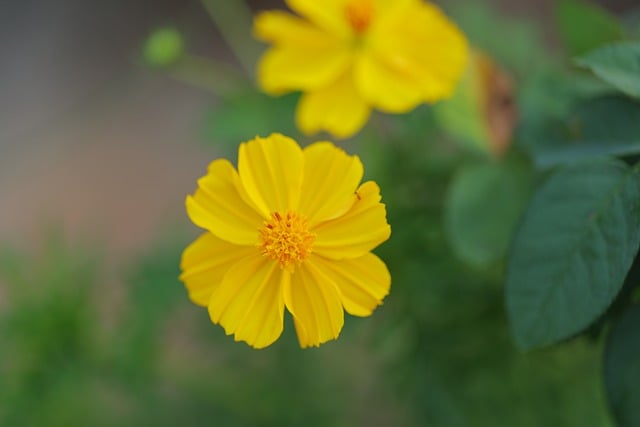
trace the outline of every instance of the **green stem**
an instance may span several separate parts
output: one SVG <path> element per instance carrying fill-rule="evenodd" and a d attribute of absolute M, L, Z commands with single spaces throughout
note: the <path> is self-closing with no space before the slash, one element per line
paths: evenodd
<path fill-rule="evenodd" d="M 245 71 L 247 76 L 253 76 L 254 65 L 260 53 L 260 47 L 256 41 L 251 37 L 252 31 L 251 25 L 252 21 L 252 13 L 244 1 L 240 0 L 202 0 L 202 3 L 222 35 L 225 41 L 241 64 Z"/>
<path fill-rule="evenodd" d="M 202 88 L 209 91 L 218 96 L 223 96 L 233 92 L 237 88 L 251 84 L 236 68 L 225 63 L 206 58 L 199 57 L 191 55 L 184 55 L 179 62 L 172 66 L 168 70 L 169 74 L 176 79 L 191 85 Z"/>

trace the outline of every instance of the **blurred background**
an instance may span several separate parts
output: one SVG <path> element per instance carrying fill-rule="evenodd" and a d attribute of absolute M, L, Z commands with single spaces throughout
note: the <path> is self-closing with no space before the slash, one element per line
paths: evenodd
<path fill-rule="evenodd" d="M 445 148 L 448 140 L 433 129 L 430 113 L 421 109 L 404 120 L 407 128 L 443 141 L 408 162 L 399 151 L 383 157 L 357 140 L 342 145 L 372 162 L 371 177 L 381 182 L 395 236 L 377 252 L 388 262 L 393 276 L 392 290 L 384 305 L 369 319 L 348 318 L 340 339 L 316 349 L 300 351 L 290 324 L 286 323 L 284 337 L 266 350 L 255 351 L 225 335 L 221 328 L 210 324 L 206 311 L 192 305 L 177 277 L 181 251 L 198 233 L 184 213 L 184 199 L 215 156 L 233 156 L 241 131 L 221 127 L 217 116 L 230 114 L 227 99 L 207 89 L 206 67 L 192 75 L 150 66 L 143 58 L 144 43 L 156 28 L 171 26 L 180 30 L 189 53 L 233 68 L 239 63 L 209 15 L 226 3 L 176 0 L 4 1 L 0 18 L 0 426 L 202 425 L 435 426 L 611 426 L 600 380 L 600 342 L 579 339 L 561 347 L 525 354 L 517 352 L 509 335 L 502 302 L 502 263 L 477 268 L 460 261 L 448 242 L 441 217 L 446 190 L 461 156 Z M 552 0 L 438 2 L 468 34 L 476 34 L 515 82 L 515 93 L 527 85 L 529 62 L 550 63 L 562 56 Z M 634 0 L 597 2 L 614 14 L 627 14 L 636 4 Z M 253 10 L 285 6 L 276 0 L 249 2 Z M 393 168 L 399 163 L 408 165 L 400 172 Z"/>
<path fill-rule="evenodd" d="M 78 0 L 62 0 L 52 4 L 44 0 L 5 1 L 0 19 L 0 51 L 3 57 L 0 75 L 0 190 L 3 205 L 0 211 L 0 238 L 13 242 L 37 239 L 41 231 L 38 224 L 50 220 L 61 221 L 67 233 L 83 230 L 106 240 L 118 250 L 136 250 L 147 240 L 160 221 L 182 218 L 182 197 L 207 163 L 212 150 L 202 144 L 201 124 L 206 110 L 215 106 L 216 100 L 210 92 L 188 85 L 145 66 L 141 53 L 143 40 L 156 28 L 169 25 L 178 27 L 184 34 L 191 52 L 232 63 L 234 59 L 202 4 L 196 0 L 118 1 L 91 3 Z M 557 37 L 552 15 L 554 0 L 496 1 L 481 2 L 489 9 L 535 26 L 549 49 L 555 49 Z M 597 2 L 616 13 L 630 10 L 634 0 L 612 0 Z M 284 7 L 281 1 L 250 1 L 254 9 Z"/>

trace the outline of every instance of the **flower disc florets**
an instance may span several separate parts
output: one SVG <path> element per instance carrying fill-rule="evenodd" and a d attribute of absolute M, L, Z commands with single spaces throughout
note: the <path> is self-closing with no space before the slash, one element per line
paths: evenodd
<path fill-rule="evenodd" d="M 274 212 L 270 221 L 265 221 L 264 226 L 259 232 L 260 238 L 259 246 L 263 254 L 274 260 L 279 262 L 281 268 L 293 272 L 296 263 L 303 261 L 310 253 L 316 235 L 308 231 L 306 218 L 294 212 L 288 212 L 283 215 L 278 212 Z"/>

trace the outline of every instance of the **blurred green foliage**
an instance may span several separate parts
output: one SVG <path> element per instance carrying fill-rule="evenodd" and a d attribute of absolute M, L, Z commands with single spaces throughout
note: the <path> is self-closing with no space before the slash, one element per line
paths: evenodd
<path fill-rule="evenodd" d="M 277 132 L 298 139 L 300 135 L 294 124 L 295 107 L 298 101 L 298 94 L 290 94 L 274 98 L 257 92 L 253 89 L 247 88 L 220 98 L 218 104 L 204 117 L 203 135 L 207 142 L 214 143 L 220 148 L 225 147 L 225 157 L 234 157 L 238 141 L 246 141 L 258 136 L 262 136 Z"/>
<path fill-rule="evenodd" d="M 99 378 L 93 376 L 98 357 L 97 348 L 101 331 L 97 327 L 97 317 L 91 312 L 95 304 L 91 295 L 99 286 L 96 259 L 84 252 L 72 251 L 63 244 L 62 235 L 50 235 L 41 256 L 29 256 L 6 248 L 0 254 L 0 281 L 7 302 L 0 312 L 0 340 L 2 347 L 0 354 L 0 424 L 8 426 L 29 425 L 83 425 L 98 420 L 91 417 L 90 411 L 78 411 L 76 405 L 97 409 L 101 403 L 98 397 L 101 386 Z"/>
<path fill-rule="evenodd" d="M 617 18 L 604 9 L 586 0 L 560 0 L 556 5 L 555 15 L 560 33 L 566 50 L 569 57 L 581 55 L 601 45 L 622 39 L 624 31 L 623 27 Z"/>
<path fill-rule="evenodd" d="M 448 154 L 425 150 L 398 169 L 400 150 L 395 150 L 371 172 L 383 178 L 381 184 L 395 234 L 378 252 L 388 263 L 394 278 L 392 294 L 371 319 L 348 318 L 341 339 L 312 350 L 301 351 L 288 318 L 284 336 L 272 346 L 259 352 L 226 336 L 222 328 L 212 325 L 205 310 L 192 305 L 177 278 L 179 254 L 191 238 L 182 232 L 169 234 L 113 283 L 103 283 L 98 253 L 60 241 L 49 245 L 40 256 L 5 251 L 0 258 L 2 284 L 11 290 L 10 305 L 1 311 L 0 396 L 0 426 L 43 424 L 48 426 L 119 425 L 327 426 L 374 425 L 519 425 L 608 426 L 598 378 L 599 350 L 584 340 L 559 348 L 522 356 L 515 348 L 509 334 L 501 300 L 500 269 L 475 270 L 456 260 L 449 249 L 442 224 L 442 202 L 451 173 L 441 170 L 444 161 L 452 166 L 458 161 Z M 113 304 L 104 292 L 120 294 Z M 100 316 L 104 304 L 112 307 Z M 13 300 L 14 290 L 22 297 Z"/>
<path fill-rule="evenodd" d="M 466 34 L 472 47 L 488 53 L 500 64 L 506 67 L 519 78 L 531 75 L 550 63 L 553 58 L 549 49 L 544 45 L 542 37 L 542 29 L 539 22 L 532 18 L 507 16 L 502 12 L 489 6 L 486 2 L 471 2 L 458 0 L 446 5 L 446 9 L 454 21 Z M 500 31 L 487 31 L 496 28 Z"/>
<path fill-rule="evenodd" d="M 445 226 L 451 246 L 459 257 L 472 265 L 484 266 L 504 259 L 515 227 L 531 195 L 534 173 L 526 158 L 502 161 L 474 163 L 460 167 L 451 183 L 445 203 Z"/>
<path fill-rule="evenodd" d="M 640 395 L 637 391 L 638 383 L 640 379 L 640 360 L 637 356 L 640 352 L 640 331 L 637 326 L 640 322 L 640 305 L 635 305 L 622 316 L 611 332 L 609 341 L 606 348 L 604 370 L 605 376 L 605 382 L 608 392 L 608 396 L 614 416 L 621 426 L 634 426 L 640 424 L 640 413 L 637 409 L 640 405 Z"/>

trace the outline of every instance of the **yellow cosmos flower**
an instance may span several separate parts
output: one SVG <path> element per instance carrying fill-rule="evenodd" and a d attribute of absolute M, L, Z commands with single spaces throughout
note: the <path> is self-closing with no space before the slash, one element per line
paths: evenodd
<path fill-rule="evenodd" d="M 317 346 L 338 336 L 344 323 L 344 310 L 355 316 L 368 316 L 389 292 L 390 276 L 384 263 L 370 251 L 390 237 L 390 230 L 378 187 L 372 180 L 360 185 L 364 168 L 357 156 L 350 156 L 329 142 L 317 142 L 302 150 L 294 140 L 279 134 L 274 134 L 266 138 L 258 138 L 240 145 L 237 171 L 226 159 L 215 160 L 209 166 L 207 174 L 198 181 L 198 189 L 185 200 L 190 220 L 207 231 L 183 251 L 181 277 L 193 302 L 207 307 L 212 321 L 222 326 L 226 332 L 256 348 L 263 348 L 273 343 L 282 333 L 285 306 L 292 315 L 301 347 Z"/>
<path fill-rule="evenodd" d="M 337 137 L 348 137 L 360 130 L 368 119 L 372 108 L 391 113 L 405 113 L 424 102 L 429 103 L 451 96 L 466 64 L 467 56 L 467 40 L 435 5 L 419 0 L 285 0 L 290 8 L 298 13 L 300 17 L 281 11 L 262 12 L 255 19 L 254 30 L 256 37 L 273 45 L 263 56 L 258 66 L 258 83 L 265 92 L 275 95 L 298 90 L 303 92 L 296 114 L 297 126 L 308 135 L 325 129 Z"/>

